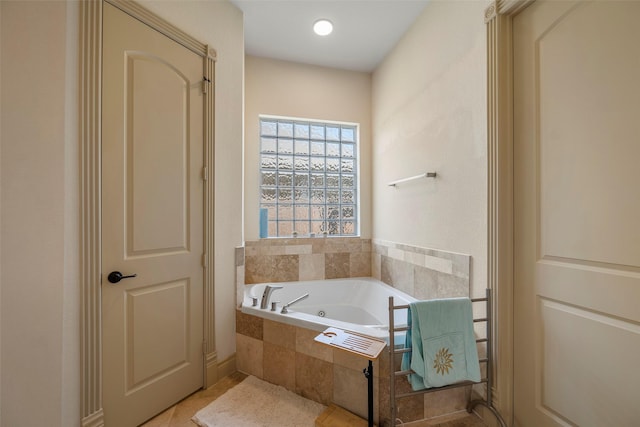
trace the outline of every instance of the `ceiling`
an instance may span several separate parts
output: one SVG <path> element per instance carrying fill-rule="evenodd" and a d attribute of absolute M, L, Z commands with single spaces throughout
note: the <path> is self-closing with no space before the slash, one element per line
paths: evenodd
<path fill-rule="evenodd" d="M 368 72 L 373 71 L 386 55 L 396 44 L 422 11 L 429 0 L 230 0 L 244 12 L 245 51 L 249 55 L 272 58 L 335 68 Z M 333 33 L 324 37 L 318 36 L 312 32 L 312 23 L 321 18 L 329 19 L 334 25 Z"/>

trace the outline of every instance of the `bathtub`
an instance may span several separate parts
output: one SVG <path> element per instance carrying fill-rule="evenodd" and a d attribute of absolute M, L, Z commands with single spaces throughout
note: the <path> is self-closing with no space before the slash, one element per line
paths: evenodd
<path fill-rule="evenodd" d="M 393 296 L 395 305 L 406 304 L 416 299 L 378 280 L 371 278 L 347 278 L 345 279 L 336 279 L 258 284 L 246 286 L 241 311 L 247 314 L 313 330 L 322 331 L 329 327 L 334 327 L 374 337 L 388 341 L 389 296 Z M 268 309 L 260 309 L 260 302 L 264 289 L 269 284 L 284 287 L 272 292 Z M 398 326 L 406 324 L 407 315 L 406 310 L 395 310 L 394 323 Z M 289 307 L 287 314 L 281 314 L 282 306 L 307 293 L 309 297 L 300 301 Z M 271 301 L 278 301 L 276 311 L 271 311 Z M 257 298 L 257 306 L 253 306 L 253 298 Z M 403 339 L 399 335 L 396 339 Z"/>

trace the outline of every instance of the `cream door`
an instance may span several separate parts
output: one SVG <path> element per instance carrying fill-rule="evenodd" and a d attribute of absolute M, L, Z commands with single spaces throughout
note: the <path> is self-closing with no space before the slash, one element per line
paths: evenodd
<path fill-rule="evenodd" d="M 203 59 L 185 48 L 112 6 L 104 4 L 102 196 L 102 285 L 104 406 L 106 427 L 125 427 L 137 425 L 203 386 L 203 299 L 203 144 L 203 104 L 202 85 Z M 108 275 L 115 271 L 136 276 L 111 283 Z"/>
<path fill-rule="evenodd" d="M 537 1 L 515 17 L 513 24 L 514 46 L 514 80 L 515 320 L 515 418 L 517 426 L 637 426 L 640 422 L 640 34 L 640 2 L 591 2 Z"/>

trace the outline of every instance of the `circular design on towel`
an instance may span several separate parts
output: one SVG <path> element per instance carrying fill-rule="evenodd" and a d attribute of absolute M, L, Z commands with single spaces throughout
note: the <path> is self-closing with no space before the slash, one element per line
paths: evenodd
<path fill-rule="evenodd" d="M 443 375 L 448 374 L 450 369 L 452 369 L 453 359 L 453 355 L 450 353 L 448 348 L 441 348 L 436 354 L 434 361 L 433 367 L 437 373 Z"/>

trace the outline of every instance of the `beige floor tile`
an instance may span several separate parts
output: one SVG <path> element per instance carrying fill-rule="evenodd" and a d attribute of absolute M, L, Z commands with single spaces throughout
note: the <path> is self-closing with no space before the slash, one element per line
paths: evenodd
<path fill-rule="evenodd" d="M 231 388 L 239 383 L 248 376 L 239 372 L 235 372 L 219 381 L 211 387 L 205 390 L 201 390 L 191 395 L 144 424 L 140 427 L 194 427 L 196 424 L 191 421 L 196 412 L 203 408 L 226 392 Z"/>
<path fill-rule="evenodd" d="M 175 407 L 171 407 L 144 424 L 142 425 L 145 427 L 168 427 L 174 412 Z"/>
<path fill-rule="evenodd" d="M 245 379 L 247 375 L 240 372 L 236 372 L 218 381 L 219 382 L 208 389 L 198 391 L 144 424 L 140 427 L 193 427 L 197 425 L 190 420 L 195 414 L 195 413 L 209 404 L 230 389 Z M 423 421 L 412 422 L 405 424 L 408 427 L 485 427 L 486 425 L 482 420 L 474 415 L 470 415 L 465 412 L 458 413 Z"/>
<path fill-rule="evenodd" d="M 485 427 L 486 425 L 480 418 L 475 415 L 466 413 L 466 411 L 456 413 L 428 420 L 417 421 L 404 424 L 407 427 Z"/>

